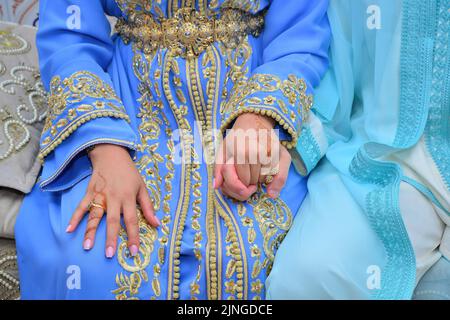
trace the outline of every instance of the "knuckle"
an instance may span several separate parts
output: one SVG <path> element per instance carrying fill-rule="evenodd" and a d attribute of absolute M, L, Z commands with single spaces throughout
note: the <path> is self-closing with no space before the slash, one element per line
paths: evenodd
<path fill-rule="evenodd" d="M 280 175 L 276 176 L 276 180 L 279 184 L 283 184 L 284 185 L 286 183 L 287 179 L 287 175 L 281 174 L 283 175 Z"/>
<path fill-rule="evenodd" d="M 108 224 L 112 225 L 116 225 L 120 223 L 120 219 L 119 216 L 113 215 L 108 215 L 108 216 L 107 220 Z"/>
<path fill-rule="evenodd" d="M 97 226 L 95 225 L 88 225 L 86 230 L 85 233 L 86 237 L 94 235 L 97 229 Z"/>
<path fill-rule="evenodd" d="M 124 200 L 128 200 L 133 198 L 134 196 L 135 198 L 135 194 L 131 188 L 128 188 L 121 193 L 121 198 Z"/>
<path fill-rule="evenodd" d="M 129 214 L 124 216 L 124 220 L 127 225 L 136 225 L 138 224 L 138 220 L 136 215 L 134 214 Z"/>
<path fill-rule="evenodd" d="M 112 188 L 108 188 L 107 193 L 111 198 L 117 198 L 119 194 L 117 190 L 118 189 Z"/>

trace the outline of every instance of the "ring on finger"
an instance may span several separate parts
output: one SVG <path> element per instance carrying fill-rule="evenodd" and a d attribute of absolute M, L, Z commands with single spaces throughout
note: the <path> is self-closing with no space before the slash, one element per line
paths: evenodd
<path fill-rule="evenodd" d="M 265 178 L 264 182 L 267 186 L 268 185 L 273 182 L 274 178 L 274 176 L 272 175 L 267 175 Z"/>
<path fill-rule="evenodd" d="M 106 210 L 105 206 L 94 201 L 91 201 L 88 206 L 88 210 L 89 212 L 94 208 L 102 209 L 103 211 L 107 211 Z"/>
<path fill-rule="evenodd" d="M 268 176 L 267 174 L 264 181 L 264 182 L 267 186 L 268 185 L 274 180 L 274 176 L 278 174 L 279 172 L 279 168 L 272 168 L 269 172 Z"/>

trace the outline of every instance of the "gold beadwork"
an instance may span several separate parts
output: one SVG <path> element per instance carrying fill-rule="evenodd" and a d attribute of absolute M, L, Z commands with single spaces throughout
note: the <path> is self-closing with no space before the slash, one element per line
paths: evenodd
<path fill-rule="evenodd" d="M 110 117 L 124 119 L 129 121 L 129 117 L 120 101 L 111 86 L 102 81 L 99 77 L 88 71 L 80 71 L 63 80 L 58 76 L 53 77 L 50 84 L 50 94 L 48 98 L 49 109 L 43 131 L 43 136 L 39 158 L 42 160 L 82 125 L 91 120 L 102 117 Z"/>
<path fill-rule="evenodd" d="M 286 80 L 283 80 L 277 76 L 270 74 L 254 74 L 251 78 L 235 86 L 234 91 L 224 107 L 225 113 L 225 119 L 222 124 L 221 131 L 224 133 L 239 115 L 246 113 L 257 113 L 271 118 L 277 122 L 291 137 L 291 141 L 280 141 L 288 149 L 294 148 L 297 144 L 298 139 L 300 135 L 302 123 L 306 120 L 308 114 L 313 104 L 313 96 L 306 94 L 307 86 L 305 80 L 290 74 Z M 290 105 L 290 110 L 286 105 L 286 101 Z M 259 97 L 263 95 L 263 100 Z"/>
<path fill-rule="evenodd" d="M 132 11 L 128 16 L 128 20 L 120 19 L 116 25 L 116 30 L 126 44 L 132 42 L 145 53 L 149 54 L 163 48 L 170 49 L 174 57 L 180 56 L 184 58 L 197 57 L 215 42 L 220 42 L 229 48 L 236 48 L 247 35 L 259 36 L 264 26 L 264 14 L 253 15 L 238 9 L 225 9 L 220 11 L 220 15 L 210 16 L 205 15 L 188 6 L 177 10 L 171 18 L 156 18 L 151 14 L 141 11 Z"/>
<path fill-rule="evenodd" d="M 158 260 L 153 267 L 153 272 L 152 289 L 154 294 L 151 298 L 152 300 L 161 296 L 161 286 L 160 282 L 161 266 L 163 266 L 166 260 L 166 251 L 170 234 L 171 211 L 170 204 L 172 197 L 172 183 L 175 173 L 173 158 L 174 150 L 174 145 L 172 137 L 172 132 L 167 117 L 163 111 L 161 99 L 161 93 L 156 82 L 151 80 L 150 69 L 151 64 L 156 56 L 142 56 L 139 52 L 134 52 L 133 67 L 135 75 L 140 82 L 139 89 L 141 96 L 138 100 L 141 107 L 138 116 L 141 120 L 139 127 L 139 134 L 141 142 L 139 149 L 143 154 L 136 163 L 153 200 L 155 210 L 163 209 L 164 216 L 161 220 L 161 225 L 160 230 L 161 234 L 158 240 L 159 244 L 157 251 Z M 168 153 L 163 157 L 158 150 L 159 142 L 161 137 L 162 131 L 160 127 L 164 123 L 166 127 L 165 132 L 166 136 Z M 160 163 L 164 162 L 167 169 L 167 174 L 163 177 L 161 176 Z M 160 77 L 160 69 L 156 69 L 154 73 L 155 80 Z M 160 59 L 158 59 L 158 64 L 160 67 Z M 154 89 L 154 94 L 150 89 L 152 88 Z M 164 189 L 160 186 L 164 183 Z M 163 196 L 163 189 L 165 193 Z"/>
<path fill-rule="evenodd" d="M 212 114 L 218 104 L 217 102 L 219 93 L 217 84 L 220 78 L 220 70 L 218 60 L 219 60 L 217 52 L 213 47 L 209 47 L 204 56 L 203 56 L 201 65 L 207 70 L 204 75 L 208 80 L 206 87 L 207 101 L 205 107 L 198 68 L 193 67 L 199 64 L 198 57 L 191 63 L 188 59 L 187 63 L 189 72 L 188 77 L 190 85 L 189 89 L 196 117 L 200 121 L 202 128 L 202 138 L 204 150 L 204 154 L 208 164 L 207 167 L 208 178 L 207 205 L 206 219 L 208 226 L 208 238 L 211 242 L 208 253 L 209 262 L 207 270 L 208 274 L 208 297 L 213 300 L 218 298 L 220 294 L 220 290 L 218 286 L 216 235 L 214 228 L 213 220 L 215 212 L 214 205 L 214 188 L 212 184 L 213 170 L 213 166 L 209 164 L 214 153 L 211 134 L 214 128 L 214 124 Z"/>
<path fill-rule="evenodd" d="M 292 224 L 293 219 L 293 215 L 287 204 L 281 198 L 272 199 L 260 189 L 259 191 L 252 196 L 248 202 L 249 205 L 253 207 L 253 213 L 259 225 L 260 230 L 263 235 L 264 241 L 263 245 L 265 256 L 263 266 L 266 267 L 266 275 L 270 272 L 275 257 L 275 253 Z M 254 268 L 259 268 L 262 266 L 258 266 Z"/>
<path fill-rule="evenodd" d="M 129 276 L 122 273 L 116 275 L 116 284 L 119 287 L 111 292 L 116 295 L 116 300 L 124 300 L 133 299 L 138 295 L 138 291 L 141 285 L 142 281 L 148 281 L 148 276 L 146 269 L 150 262 L 151 255 L 154 249 L 154 243 L 157 238 L 157 230 L 148 224 L 140 209 L 137 210 L 140 238 L 139 254 L 133 257 L 129 251 L 127 243 L 127 234 L 125 228 L 121 227 L 119 234 L 120 242 L 117 252 L 117 260 L 123 269 L 131 273 Z"/>
<path fill-rule="evenodd" d="M 178 267 L 181 261 L 179 255 L 181 251 L 181 241 L 185 227 L 190 201 L 190 194 L 192 186 L 192 161 L 188 161 L 191 156 L 191 136 L 190 129 L 182 113 L 180 113 L 176 103 L 172 94 L 169 80 L 170 76 L 170 71 L 174 69 L 178 70 L 172 51 L 168 51 L 166 55 L 163 76 L 163 89 L 170 107 L 174 115 L 181 132 L 181 138 L 184 162 L 182 166 L 182 179 L 185 185 L 181 187 L 182 192 L 180 195 L 176 217 L 174 223 L 174 229 L 172 233 L 170 252 L 171 259 L 169 265 L 169 278 L 168 299 L 179 299 L 179 286 L 174 284 L 180 280 L 180 267 Z"/>

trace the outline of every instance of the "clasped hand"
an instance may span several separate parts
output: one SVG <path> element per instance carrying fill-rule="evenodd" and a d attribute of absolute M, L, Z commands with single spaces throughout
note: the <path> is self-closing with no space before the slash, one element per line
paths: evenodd
<path fill-rule="evenodd" d="M 136 167 L 127 149 L 120 146 L 108 144 L 99 144 L 90 153 L 93 170 L 86 193 L 76 209 L 66 230 L 69 234 L 75 231 L 86 214 L 88 214 L 87 226 L 84 237 L 83 248 L 88 251 L 94 247 L 95 237 L 100 222 L 106 213 L 107 232 L 105 254 L 107 258 L 112 258 L 116 252 L 122 214 L 128 238 L 128 247 L 130 256 L 138 255 L 140 246 L 138 217 L 137 208 L 138 204 L 144 217 L 152 227 L 157 227 L 161 224 L 154 212 L 153 204 L 144 181 Z M 256 192 L 259 184 L 265 183 L 270 197 L 277 199 L 286 181 L 291 161 L 288 151 L 281 145 L 273 128 L 274 123 L 268 118 L 255 114 L 243 114 L 237 118 L 232 129 L 221 143 L 216 156 L 215 176 L 214 187 L 221 190 L 225 195 L 240 201 L 246 201 Z"/>

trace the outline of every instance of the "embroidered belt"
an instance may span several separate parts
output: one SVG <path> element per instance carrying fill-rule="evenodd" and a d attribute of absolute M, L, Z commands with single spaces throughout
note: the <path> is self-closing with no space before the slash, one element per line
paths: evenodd
<path fill-rule="evenodd" d="M 174 55 L 186 58 L 197 57 L 211 45 L 216 42 L 221 42 L 228 48 L 236 48 L 247 35 L 259 36 L 264 26 L 264 13 L 260 13 L 255 15 L 236 9 L 223 9 L 218 16 L 206 16 L 191 8 L 180 8 L 172 18 L 155 18 L 151 13 L 137 12 L 129 12 L 127 20 L 121 18 L 116 25 L 116 30 L 126 44 L 133 42 L 137 48 L 148 54 L 153 53 L 162 48 L 171 49 Z"/>

